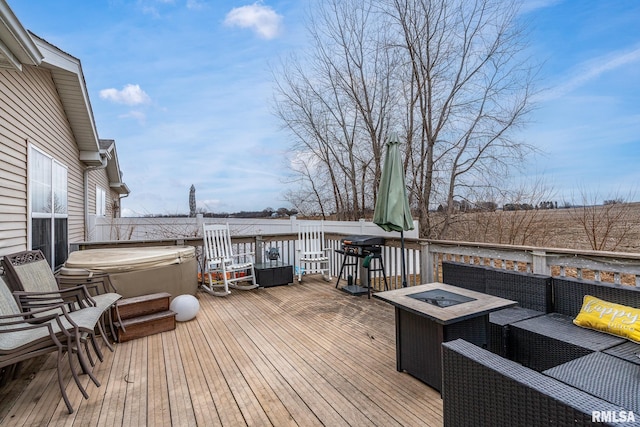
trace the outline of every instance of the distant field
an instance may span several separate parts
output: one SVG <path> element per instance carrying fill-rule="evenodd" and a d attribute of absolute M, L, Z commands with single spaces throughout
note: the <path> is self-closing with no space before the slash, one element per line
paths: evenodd
<path fill-rule="evenodd" d="M 610 206 L 600 206 L 581 208 L 517 211 L 502 211 L 460 214 L 446 237 L 448 239 L 497 243 L 579 249 L 596 249 L 623 252 L 640 252 L 640 203 L 630 203 Z"/>

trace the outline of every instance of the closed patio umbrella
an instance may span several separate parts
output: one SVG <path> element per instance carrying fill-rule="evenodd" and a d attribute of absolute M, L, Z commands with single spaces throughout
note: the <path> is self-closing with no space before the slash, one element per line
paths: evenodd
<path fill-rule="evenodd" d="M 405 176 L 400 151 L 398 147 L 399 143 L 397 137 L 392 136 L 387 143 L 387 151 L 384 164 L 374 212 L 373 222 L 386 231 L 396 231 L 401 233 L 401 262 L 402 286 L 406 288 L 405 258 L 404 249 L 404 231 L 414 229 L 405 183 Z"/>

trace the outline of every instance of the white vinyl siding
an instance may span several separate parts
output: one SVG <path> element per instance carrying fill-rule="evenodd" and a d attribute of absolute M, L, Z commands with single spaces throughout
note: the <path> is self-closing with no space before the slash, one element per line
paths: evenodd
<path fill-rule="evenodd" d="M 68 236 L 69 242 L 84 241 L 83 169 L 83 165 L 79 159 L 79 151 L 51 76 L 48 70 L 28 66 L 24 66 L 22 71 L 0 69 L 0 204 L 2 208 L 0 215 L 0 255 L 28 249 L 28 243 L 27 156 L 29 141 L 37 146 L 42 152 L 59 162 L 67 169 L 67 198 Z"/>
<path fill-rule="evenodd" d="M 111 192 L 107 175 L 106 169 L 101 168 L 89 171 L 88 183 L 89 189 L 88 200 L 97 202 L 95 203 L 89 203 L 90 210 L 90 214 L 94 214 L 100 216 L 112 217 L 112 202 L 113 198 Z M 104 197 L 104 214 L 101 215 L 98 211 L 98 198 L 97 189 L 100 188 L 105 192 Z"/>

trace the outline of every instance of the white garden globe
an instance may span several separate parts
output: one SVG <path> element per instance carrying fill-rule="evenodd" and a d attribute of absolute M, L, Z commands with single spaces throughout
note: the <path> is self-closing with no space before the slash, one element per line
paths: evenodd
<path fill-rule="evenodd" d="M 190 320 L 194 318 L 197 314 L 200 308 L 198 299 L 192 295 L 184 294 L 186 295 L 180 295 L 173 299 L 170 305 L 170 310 L 176 313 L 176 320 L 181 322 Z"/>

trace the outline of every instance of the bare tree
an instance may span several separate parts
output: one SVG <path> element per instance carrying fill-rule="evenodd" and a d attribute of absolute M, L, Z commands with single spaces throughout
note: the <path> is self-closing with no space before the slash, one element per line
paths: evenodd
<path fill-rule="evenodd" d="M 603 251 L 614 251 L 625 244 L 632 234 L 636 223 L 634 216 L 637 205 L 623 202 L 625 199 L 618 194 L 608 199 L 602 205 L 598 204 L 600 199 L 597 191 L 589 193 L 584 187 L 580 192 L 581 203 L 574 203 L 569 211 L 573 221 L 579 225 L 591 249 Z"/>
<path fill-rule="evenodd" d="M 319 215 L 325 220 L 328 215 L 326 208 L 331 202 L 331 191 L 327 191 L 326 187 L 328 182 L 323 175 L 324 168 L 317 158 L 310 158 L 308 159 L 293 159 L 290 163 L 291 168 L 296 172 L 290 182 L 296 186 L 296 190 L 291 190 L 285 194 L 285 199 L 303 216 Z"/>
<path fill-rule="evenodd" d="M 423 238 L 445 236 L 455 217 L 453 209 L 455 199 L 474 199 L 481 192 L 491 188 L 500 188 L 508 172 L 532 148 L 513 138 L 513 131 L 523 124 L 531 105 L 533 73 L 524 54 L 524 36 L 517 24 L 517 2 L 492 0 L 373 0 L 358 2 L 343 0 L 325 0 L 316 5 L 308 26 L 313 44 L 306 57 L 291 60 L 274 73 L 277 83 L 276 114 L 294 137 L 293 151 L 316 157 L 327 171 L 335 212 L 353 219 L 375 204 L 384 144 L 391 129 L 404 136 L 405 167 L 412 206 L 417 210 Z M 448 209 L 435 219 L 432 209 L 440 203 Z"/>
<path fill-rule="evenodd" d="M 511 165 L 517 164 L 530 148 L 512 138 L 512 131 L 520 126 L 531 107 L 532 73 L 526 58 L 521 58 L 524 47 L 522 30 L 516 24 L 517 2 L 489 0 L 466 1 L 462 0 L 391 0 L 388 14 L 394 19 L 402 37 L 397 43 L 405 54 L 407 66 L 405 80 L 413 83 L 405 93 L 407 108 L 405 127 L 409 153 L 408 165 L 412 178 L 412 195 L 418 210 L 422 236 L 438 237 L 446 234 L 454 215 L 454 198 L 473 198 L 476 191 L 491 188 L 499 188 Z M 443 201 L 447 208 L 443 219 L 436 228 L 431 220 L 430 207 Z"/>
<path fill-rule="evenodd" d="M 331 0 L 319 3 L 308 25 L 312 46 L 304 58 L 291 58 L 274 73 L 277 84 L 276 114 L 294 137 L 293 152 L 297 159 L 317 159 L 326 170 L 333 198 L 333 210 L 342 219 L 355 219 L 361 217 L 366 208 L 373 206 L 381 171 L 381 161 L 392 115 L 392 78 L 396 64 L 395 51 L 385 47 L 387 36 L 380 13 L 375 13 L 369 2 L 355 3 L 344 0 Z M 310 168 L 297 167 L 293 173 L 306 181 L 311 181 Z M 309 188 L 318 188 L 315 183 Z"/>

